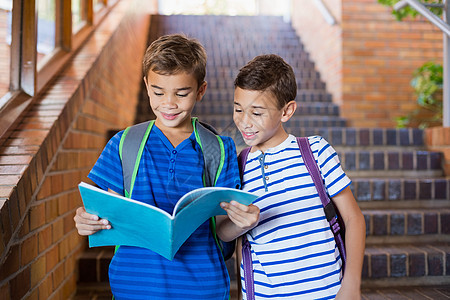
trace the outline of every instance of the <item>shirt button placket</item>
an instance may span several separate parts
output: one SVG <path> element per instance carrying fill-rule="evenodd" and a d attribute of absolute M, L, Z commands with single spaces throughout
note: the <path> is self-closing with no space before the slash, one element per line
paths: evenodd
<path fill-rule="evenodd" d="M 177 152 L 176 150 L 172 150 L 169 162 L 169 171 L 168 169 L 169 174 L 169 178 L 173 178 L 174 177 L 175 169 L 175 164 Z"/>
<path fill-rule="evenodd" d="M 267 169 L 267 165 L 265 165 L 265 155 L 263 152 L 259 157 L 259 161 L 260 163 L 262 176 L 264 187 L 266 192 L 268 191 L 267 180 L 270 178 L 267 176 L 265 176 L 265 169 Z"/>

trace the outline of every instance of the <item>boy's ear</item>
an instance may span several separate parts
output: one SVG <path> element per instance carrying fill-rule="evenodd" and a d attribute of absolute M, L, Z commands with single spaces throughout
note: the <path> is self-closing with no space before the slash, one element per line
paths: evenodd
<path fill-rule="evenodd" d="M 292 100 L 286 104 L 282 110 L 283 113 L 281 118 L 281 122 L 287 122 L 294 114 L 296 110 L 297 106 L 297 105 L 296 101 Z"/>
<path fill-rule="evenodd" d="M 198 89 L 197 94 L 196 101 L 201 101 L 203 96 L 204 96 L 205 93 L 207 88 L 207 83 L 208 82 L 204 81 L 203 82 Z"/>
<path fill-rule="evenodd" d="M 148 84 L 146 76 L 144 76 L 143 79 L 144 80 L 147 91 L 148 91 Z"/>

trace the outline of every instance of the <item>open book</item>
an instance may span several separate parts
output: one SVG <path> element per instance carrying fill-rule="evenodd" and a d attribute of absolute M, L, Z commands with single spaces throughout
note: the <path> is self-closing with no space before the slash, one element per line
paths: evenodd
<path fill-rule="evenodd" d="M 127 198 L 116 194 L 107 192 L 82 181 L 79 185 L 80 194 L 87 212 L 108 220 L 113 228 L 106 230 L 101 230 L 94 234 L 89 236 L 89 247 L 120 245 L 136 246 L 150 249 L 168 259 L 172 260 L 179 248 L 197 228 L 211 217 L 218 215 L 225 215 L 226 213 L 220 206 L 220 202 L 229 202 L 233 200 L 246 205 L 250 204 L 258 197 L 250 193 L 235 189 L 219 187 L 207 187 L 194 190 L 184 195 L 176 204 L 172 215 L 154 206 Z"/>

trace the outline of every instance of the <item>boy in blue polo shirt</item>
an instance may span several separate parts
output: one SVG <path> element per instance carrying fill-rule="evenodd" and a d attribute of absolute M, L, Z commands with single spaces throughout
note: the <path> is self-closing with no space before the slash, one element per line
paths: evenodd
<path fill-rule="evenodd" d="M 204 167 L 203 155 L 200 146 L 196 141 L 191 113 L 196 103 L 201 100 L 208 86 L 204 80 L 206 69 L 206 54 L 204 48 L 195 40 L 179 35 L 168 35 L 160 38 L 151 44 L 145 54 L 143 64 L 146 84 L 151 106 L 156 118 L 143 152 L 133 190 L 133 199 L 154 205 L 172 214 L 176 201 L 189 191 L 203 186 L 202 174 Z M 209 220 L 198 228 L 181 247 L 171 262 L 167 259 L 148 249 L 126 246 L 120 246 L 112 259 L 109 270 L 109 277 L 111 289 L 116 299 L 229 299 L 229 279 L 222 255 L 211 232 Z M 124 195 L 122 167 L 119 155 L 119 145 L 123 130 L 110 140 L 88 176 L 92 180 L 101 188 Z M 225 153 L 224 165 L 215 186 L 239 188 L 240 182 L 235 145 L 231 138 L 222 136 Z M 112 228 L 108 221 L 86 212 L 84 208 L 79 207 L 74 218 L 79 235 L 90 235 L 98 231 Z M 259 209 L 252 205 L 247 207 L 251 215 L 259 216 Z"/>

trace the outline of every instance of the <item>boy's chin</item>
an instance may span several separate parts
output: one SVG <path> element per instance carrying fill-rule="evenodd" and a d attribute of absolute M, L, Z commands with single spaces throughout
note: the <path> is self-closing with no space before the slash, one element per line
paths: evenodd
<path fill-rule="evenodd" d="M 246 138 L 243 134 L 242 137 L 246 145 L 251 146 L 256 146 L 258 145 L 258 141 L 254 138 L 249 139 L 247 138 Z"/>

